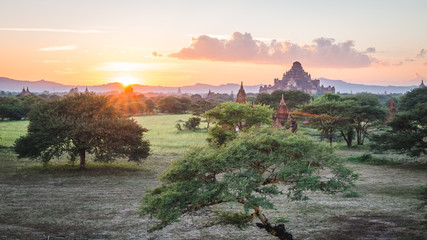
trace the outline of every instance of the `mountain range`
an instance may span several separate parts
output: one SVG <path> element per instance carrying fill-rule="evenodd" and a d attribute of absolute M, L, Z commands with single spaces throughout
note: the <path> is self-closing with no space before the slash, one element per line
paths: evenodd
<path fill-rule="evenodd" d="M 40 92 L 47 91 L 51 93 L 56 92 L 67 92 L 72 88 L 77 87 L 80 91 L 84 91 L 87 86 L 89 91 L 100 92 L 123 92 L 124 86 L 118 82 L 92 86 L 72 85 L 66 85 L 50 81 L 42 80 L 36 81 L 16 80 L 4 77 L 0 77 L 0 91 L 19 92 L 28 87 L 31 92 Z M 177 87 L 153 86 L 134 84 L 132 86 L 135 92 L 139 92 L 144 93 L 148 92 L 165 93 L 177 93 L 179 87 L 182 93 L 197 94 L 207 93 L 209 90 L 216 93 L 237 93 L 241 85 L 229 83 L 217 86 L 198 83 L 193 85 Z M 385 92 L 390 93 L 404 93 L 418 87 L 417 85 L 409 86 L 391 86 L 369 85 L 349 83 L 341 80 L 334 80 L 323 78 L 319 78 L 322 85 L 326 86 L 330 85 L 335 86 L 336 92 L 345 93 L 355 93 L 362 92 L 379 93 L 381 94 Z M 247 93 L 258 93 L 260 85 L 244 85 L 244 88 Z"/>

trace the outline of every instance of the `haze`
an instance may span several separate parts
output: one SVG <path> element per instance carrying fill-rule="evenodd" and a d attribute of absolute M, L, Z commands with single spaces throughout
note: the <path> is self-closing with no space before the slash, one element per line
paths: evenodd
<path fill-rule="evenodd" d="M 42 0 L 38 1 L 2 0 L 0 10 L 0 76 L 22 80 L 34 80 L 44 79 L 65 84 L 94 85 L 112 82 L 136 83 L 148 85 L 181 86 L 197 83 L 219 84 L 244 82 L 249 85 L 262 84 L 272 84 L 274 78 L 279 77 L 291 67 L 293 61 L 300 61 L 313 78 L 325 77 L 355 83 L 387 85 L 412 85 L 420 83 L 420 79 L 427 75 L 427 18 L 425 13 L 427 1 L 303 1 L 215 1 L 110 1 L 102 0 L 82 1 L 68 1 Z"/>

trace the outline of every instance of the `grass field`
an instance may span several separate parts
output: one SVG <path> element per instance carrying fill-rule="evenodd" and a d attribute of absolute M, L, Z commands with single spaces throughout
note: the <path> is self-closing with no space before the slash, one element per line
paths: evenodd
<path fill-rule="evenodd" d="M 252 224 L 246 228 L 240 229 L 232 225 L 211 224 L 217 211 L 231 210 L 240 211 L 239 206 L 227 204 L 203 209 L 195 213 L 183 216 L 180 221 L 158 231 L 148 234 L 147 229 L 154 225 L 155 220 L 139 217 L 137 213 L 141 197 L 147 189 L 158 186 L 157 176 L 175 159 L 180 157 L 191 146 L 206 144 L 206 129 L 193 132 L 175 130 L 175 124 L 180 120 L 184 121 L 191 115 L 158 115 L 134 118 L 142 125 L 150 130 L 145 136 L 152 143 L 152 155 L 140 165 L 130 164 L 123 160 L 107 165 L 88 163 L 88 169 L 83 171 L 66 165 L 66 159 L 55 160 L 53 165 L 43 169 L 41 164 L 28 159 L 17 159 L 11 148 L 0 148 L 0 239 L 252 239 L 276 239 Z M 400 164 L 384 165 L 369 165 L 356 162 L 347 165 L 361 175 L 354 190 L 357 194 L 340 194 L 333 196 L 317 193 L 310 193 L 310 200 L 293 202 L 282 196 L 272 198 L 277 209 L 265 211 L 272 221 L 287 221 L 286 226 L 296 239 L 391 239 L 399 240 L 410 239 L 426 239 L 427 215 L 425 201 L 421 192 L 427 183 L 427 167 L 423 158 L 406 163 L 407 157 L 392 154 L 380 155 L 374 156 L 400 159 Z M 12 146 L 15 138 L 25 134 L 27 122 L 0 122 L 1 146 Z M 366 148 L 347 149 L 339 147 L 338 154 L 344 157 L 360 155 L 366 152 Z M 279 188 L 286 190 L 285 186 Z"/>

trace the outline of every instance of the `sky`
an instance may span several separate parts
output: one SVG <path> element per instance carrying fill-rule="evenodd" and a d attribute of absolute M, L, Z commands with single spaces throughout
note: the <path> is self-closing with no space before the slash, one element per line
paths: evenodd
<path fill-rule="evenodd" d="M 427 78 L 427 0 L 396 1 L 392 0 L 360 1 L 271 1 L 243 0 L 239 1 L 165 0 L 148 1 L 142 0 L 78 0 L 68 1 L 46 0 L 31 1 L 25 0 L 0 0 L 0 77 L 34 81 L 42 79 L 59 83 L 90 86 L 114 82 L 133 83 L 157 86 L 182 86 L 202 83 L 215 85 L 243 82 L 248 85 L 263 84 L 273 84 L 273 79 L 282 77 L 283 73 L 290 69 L 294 61 L 299 61 L 312 78 L 338 79 L 353 83 L 376 85 L 418 85 L 421 78 Z"/>

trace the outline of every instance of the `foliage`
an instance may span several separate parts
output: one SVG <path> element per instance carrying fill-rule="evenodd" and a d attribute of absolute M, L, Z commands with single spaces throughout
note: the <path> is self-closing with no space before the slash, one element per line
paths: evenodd
<path fill-rule="evenodd" d="M 190 108 L 191 104 L 191 100 L 187 98 L 181 97 L 183 98 L 179 98 L 171 96 L 167 96 L 167 97 L 160 98 L 157 102 L 158 107 L 161 112 L 169 113 L 180 114 L 187 112 Z"/>
<path fill-rule="evenodd" d="M 348 128 L 351 127 L 349 121 L 349 117 L 345 113 L 352 103 L 349 101 L 344 102 L 340 100 L 339 95 L 325 94 L 308 105 L 300 106 L 299 111 L 309 114 L 312 118 L 310 120 L 310 124 L 315 127 L 329 140 L 330 146 L 332 146 L 333 138 L 336 132 L 341 131 L 348 131 Z M 352 139 L 350 136 L 348 139 Z"/>
<path fill-rule="evenodd" d="M 178 131 L 183 131 L 182 127 L 180 123 L 176 123 L 175 127 L 176 127 Z"/>
<path fill-rule="evenodd" d="M 184 124 L 185 128 L 187 128 L 189 130 L 195 130 L 199 127 L 201 120 L 199 117 L 190 117 Z"/>
<path fill-rule="evenodd" d="M 250 209 L 254 210 L 253 217 L 257 216 L 268 230 L 272 226 L 266 217 L 261 213 L 261 208 L 272 209 L 274 205 L 269 196 L 283 194 L 275 184 L 281 183 L 290 185 L 288 195 L 293 199 L 302 199 L 305 190 L 315 191 L 319 190 L 330 193 L 348 190 L 357 176 L 339 162 L 330 152 L 328 147 L 309 138 L 270 128 L 255 127 L 244 133 L 239 134 L 235 140 L 220 148 L 209 146 L 195 149 L 173 163 L 171 168 L 162 174 L 161 179 L 162 185 L 149 191 L 144 195 L 140 209 L 140 214 L 155 217 L 162 222 L 154 228 L 158 229 L 178 220 L 178 217 L 187 212 L 195 211 L 203 207 L 228 202 L 242 203 L 246 214 Z M 330 169 L 330 175 L 321 177 L 319 168 Z"/>
<path fill-rule="evenodd" d="M 359 194 L 357 192 L 351 191 L 347 191 L 349 192 L 345 192 L 343 195 L 344 198 L 355 198 L 359 197 Z"/>
<path fill-rule="evenodd" d="M 263 124 L 272 124 L 270 119 L 273 113 L 273 110 L 267 106 L 263 105 L 258 105 L 253 106 L 249 103 L 242 104 L 233 102 L 227 102 L 206 112 L 206 116 L 214 122 L 217 125 L 209 130 L 210 141 L 220 145 L 224 143 L 228 140 L 233 139 L 238 131 L 245 131 L 253 126 L 259 126 Z"/>
<path fill-rule="evenodd" d="M 427 153 L 427 88 L 417 88 L 401 97 L 398 107 L 399 111 L 388 124 L 390 129 L 380 134 L 373 135 L 371 138 L 371 148 L 379 150 L 391 150 L 407 154 L 411 156 L 419 156 Z"/>
<path fill-rule="evenodd" d="M 95 161 L 109 162 L 118 157 L 128 157 L 129 161 L 139 162 L 142 158 L 146 158 L 149 153 L 149 143 L 141 138 L 143 134 L 147 129 L 140 127 L 134 120 L 124 117 L 109 104 L 107 97 L 90 94 L 79 94 L 77 93 L 58 100 L 39 105 L 29 114 L 28 135 L 18 138 L 15 144 L 15 150 L 20 157 L 40 158 L 45 163 L 49 162 L 53 157 L 68 153 L 71 159 L 80 156 L 80 166 L 84 169 L 85 163 L 86 153 L 92 153 L 95 157 Z"/>
<path fill-rule="evenodd" d="M 365 137 L 367 136 L 369 127 L 382 123 L 385 119 L 386 115 L 388 111 L 382 106 L 379 100 L 375 95 L 366 93 L 361 93 L 348 97 L 342 99 L 345 101 L 351 101 L 351 104 L 349 104 L 347 109 L 346 114 L 351 120 L 353 124 L 356 133 L 357 145 L 363 145 Z"/>
<path fill-rule="evenodd" d="M 211 102 L 202 100 L 200 100 L 191 104 L 191 110 L 193 114 L 193 115 L 200 116 L 204 117 L 206 111 L 210 110 L 215 107 L 215 104 Z"/>
<path fill-rule="evenodd" d="M 300 105 L 307 104 L 309 101 L 311 97 L 309 94 L 300 91 L 292 90 L 287 91 L 281 90 L 277 90 L 270 94 L 266 93 L 261 93 L 257 95 L 256 99 L 256 103 L 261 104 L 268 105 L 275 110 L 278 106 L 280 102 L 282 95 L 283 95 L 285 103 L 289 109 L 294 109 L 298 106 Z"/>
<path fill-rule="evenodd" d="M 317 99 L 311 104 L 302 106 L 299 110 L 305 113 L 313 114 L 312 124 L 320 130 L 324 136 L 328 138 L 332 145 L 332 138 L 335 133 L 339 132 L 346 142 L 348 147 L 351 147 L 353 138 L 356 137 L 358 145 L 362 145 L 370 127 L 374 126 L 384 121 L 387 112 L 385 108 L 382 107 L 377 97 L 371 94 L 358 94 L 343 98 L 336 94 L 327 93 Z"/>
<path fill-rule="evenodd" d="M 423 201 L 422 205 L 425 206 L 427 205 L 427 185 L 423 185 L 425 186 L 419 188 L 416 192 L 418 196 L 418 200 L 419 199 Z"/>
<path fill-rule="evenodd" d="M 45 99 L 37 96 L 33 96 L 11 97 L 0 97 L 0 120 L 21 120 L 27 117 L 29 112 L 33 108 L 38 104 L 46 101 Z"/>
<path fill-rule="evenodd" d="M 365 153 L 365 154 L 358 156 L 353 156 L 348 158 L 348 161 L 352 162 L 356 162 L 371 165 L 379 165 L 394 164 L 395 162 L 391 160 L 384 158 L 380 158 L 373 156 L 370 154 Z"/>

